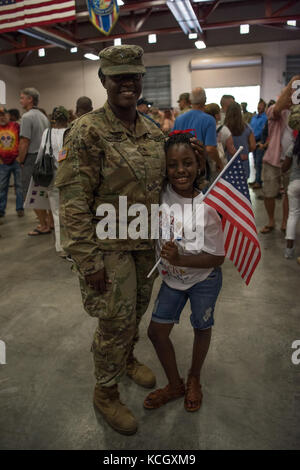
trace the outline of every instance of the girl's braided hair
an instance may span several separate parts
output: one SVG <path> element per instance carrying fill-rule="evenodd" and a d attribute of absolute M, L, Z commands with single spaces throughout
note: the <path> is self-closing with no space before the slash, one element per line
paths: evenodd
<path fill-rule="evenodd" d="M 165 143 L 164 149 L 166 154 L 171 147 L 175 145 L 184 144 L 188 146 L 193 150 L 194 150 L 191 145 L 190 139 L 194 137 L 195 136 L 190 133 L 176 133 L 172 134 L 172 132 L 170 136 L 168 139 Z"/>
<path fill-rule="evenodd" d="M 186 145 L 192 149 L 199 166 L 201 169 L 201 162 L 193 147 L 192 147 L 190 139 L 196 137 L 192 133 L 184 132 L 180 132 L 176 133 L 171 133 L 169 138 L 165 143 L 164 148 L 166 156 L 169 150 L 169 149 L 176 145 Z M 205 170 L 200 172 L 195 181 L 195 186 L 200 189 L 206 186 L 207 182 L 205 179 Z M 166 175 L 165 184 L 167 181 L 167 177 Z"/>

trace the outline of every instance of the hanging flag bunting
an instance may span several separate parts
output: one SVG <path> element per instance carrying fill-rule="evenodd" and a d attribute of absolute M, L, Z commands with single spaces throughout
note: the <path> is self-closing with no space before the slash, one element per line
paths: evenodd
<path fill-rule="evenodd" d="M 119 8 L 117 0 L 87 0 L 87 4 L 90 18 L 90 20 L 94 26 L 104 34 L 109 35 L 115 24 L 118 18 L 119 14 Z"/>

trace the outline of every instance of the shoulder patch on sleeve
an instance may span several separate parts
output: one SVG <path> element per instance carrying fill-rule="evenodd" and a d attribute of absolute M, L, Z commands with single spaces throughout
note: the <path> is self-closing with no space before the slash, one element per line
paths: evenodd
<path fill-rule="evenodd" d="M 68 150 L 67 148 L 63 148 L 59 151 L 58 158 L 58 162 L 60 162 L 66 159 L 68 154 Z"/>

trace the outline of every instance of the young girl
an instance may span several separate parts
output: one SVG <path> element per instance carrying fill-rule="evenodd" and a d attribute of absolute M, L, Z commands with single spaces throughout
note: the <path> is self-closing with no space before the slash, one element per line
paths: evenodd
<path fill-rule="evenodd" d="M 161 238 L 157 244 L 157 250 L 162 259 L 158 269 L 163 280 L 152 315 L 152 319 L 148 329 L 148 335 L 153 344 L 168 379 L 168 385 L 149 394 L 144 401 L 144 407 L 148 409 L 157 408 L 171 400 L 185 396 L 184 404 L 187 411 L 195 411 L 199 409 L 202 401 L 202 394 L 200 382 L 200 373 L 209 347 L 211 336 L 211 328 L 214 323 L 213 314 L 216 301 L 222 285 L 222 277 L 220 265 L 224 262 L 224 244 L 220 218 L 216 211 L 204 203 L 204 246 L 198 246 L 193 243 L 191 250 L 191 240 L 184 237 L 180 240 L 164 242 Z M 165 145 L 168 184 L 162 194 L 162 202 L 170 206 L 175 203 L 180 204 L 183 210 L 185 204 L 192 204 L 193 216 L 201 198 L 201 192 L 196 188 L 195 183 L 202 166 L 195 153 L 190 140 L 192 134 L 182 133 L 171 136 Z M 189 298 L 191 305 L 191 313 L 190 320 L 194 330 L 194 340 L 192 361 L 185 388 L 184 380 L 180 377 L 176 363 L 175 352 L 169 336 L 175 323 L 179 323 L 180 314 Z M 175 214 L 174 228 L 178 222 Z"/>

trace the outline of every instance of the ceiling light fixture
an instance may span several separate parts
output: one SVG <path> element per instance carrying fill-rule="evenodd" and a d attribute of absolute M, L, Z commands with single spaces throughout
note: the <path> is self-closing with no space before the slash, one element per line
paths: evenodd
<path fill-rule="evenodd" d="M 197 33 L 189 33 L 188 37 L 190 38 L 188 39 L 197 39 L 198 35 Z"/>
<path fill-rule="evenodd" d="M 197 31 L 202 32 L 202 29 L 199 23 L 192 6 L 190 0 L 171 0 L 166 2 L 168 7 L 179 24 L 181 28 L 185 34 L 191 33 Z"/>
<path fill-rule="evenodd" d="M 114 40 L 114 46 L 118 46 L 122 45 L 122 41 L 121 38 L 117 38 L 115 39 Z"/>
<path fill-rule="evenodd" d="M 84 54 L 84 57 L 91 60 L 99 60 L 99 57 L 96 55 L 92 53 L 88 53 Z"/>
<path fill-rule="evenodd" d="M 294 26 L 295 28 L 296 24 L 296 20 L 288 20 L 287 23 L 287 25 L 292 26 Z"/>
<path fill-rule="evenodd" d="M 149 34 L 148 37 L 148 43 L 151 44 L 156 43 L 157 41 L 157 35 L 155 34 Z"/>
<path fill-rule="evenodd" d="M 124 1 L 122 0 L 117 0 L 118 7 L 119 6 L 123 6 L 124 5 Z"/>
<path fill-rule="evenodd" d="M 241 24 L 240 27 L 240 34 L 248 34 L 250 29 L 250 28 L 249 24 Z"/>
<path fill-rule="evenodd" d="M 70 52 L 73 53 L 77 53 L 78 49 L 77 47 L 72 47 L 71 49 L 70 47 Z"/>
<path fill-rule="evenodd" d="M 195 42 L 195 45 L 197 49 L 202 49 L 206 48 L 206 45 L 204 41 L 200 40 L 199 40 Z"/>
<path fill-rule="evenodd" d="M 39 50 L 38 48 L 38 56 L 40 57 L 44 57 L 45 55 L 45 49 L 44 48 L 40 48 Z"/>

